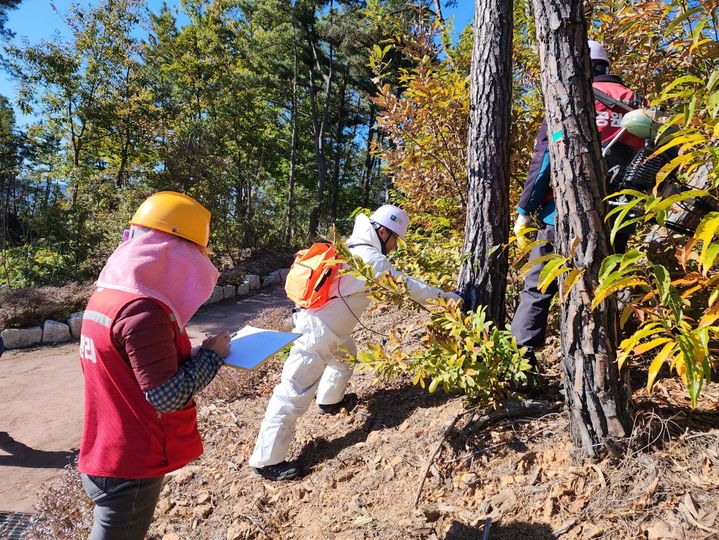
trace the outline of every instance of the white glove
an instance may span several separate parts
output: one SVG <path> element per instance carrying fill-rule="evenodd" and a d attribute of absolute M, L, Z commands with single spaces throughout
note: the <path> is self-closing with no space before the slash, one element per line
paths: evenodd
<path fill-rule="evenodd" d="M 528 245 L 530 240 L 524 236 L 524 229 L 528 228 L 531 224 L 532 220 L 530 216 L 528 215 L 519 214 L 515 222 L 513 229 L 514 234 L 516 237 L 516 245 L 518 249 L 523 251 Z"/>
<path fill-rule="evenodd" d="M 523 229 L 527 228 L 531 224 L 532 220 L 529 215 L 519 214 L 515 222 L 513 229 L 515 236 L 519 236 Z"/>

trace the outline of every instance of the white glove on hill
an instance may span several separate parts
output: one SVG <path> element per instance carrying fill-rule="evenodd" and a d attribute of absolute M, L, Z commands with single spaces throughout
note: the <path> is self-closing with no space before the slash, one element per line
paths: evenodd
<path fill-rule="evenodd" d="M 527 215 L 519 214 L 515 222 L 513 229 L 514 235 L 517 237 L 516 242 L 517 247 L 521 250 L 524 250 L 529 244 L 530 240 L 524 236 L 524 229 L 525 229 L 531 226 L 532 222 L 531 216 Z"/>
<path fill-rule="evenodd" d="M 532 221 L 531 216 L 527 215 L 520 214 L 518 215 L 513 228 L 513 231 L 516 236 L 519 236 L 522 230 L 530 226 Z"/>

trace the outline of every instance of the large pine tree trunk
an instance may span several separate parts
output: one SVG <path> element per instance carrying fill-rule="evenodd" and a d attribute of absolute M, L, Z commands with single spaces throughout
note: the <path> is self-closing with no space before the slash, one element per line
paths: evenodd
<path fill-rule="evenodd" d="M 314 86 L 314 74 L 312 68 L 310 70 L 310 90 L 311 116 L 314 133 L 314 146 L 317 170 L 317 180 L 314 205 L 310 212 L 309 223 L 309 234 L 311 238 L 317 234 L 321 210 L 324 197 L 327 173 L 325 154 L 325 140 L 326 114 L 327 106 L 324 113 L 320 114 L 317 103 L 318 99 L 317 92 Z M 331 81 L 328 77 L 325 104 L 329 105 L 329 100 L 331 85 Z"/>
<path fill-rule="evenodd" d="M 340 187 L 340 169 L 344 139 L 344 131 L 346 123 L 347 93 L 347 74 L 345 74 L 340 85 L 338 96 L 339 104 L 339 111 L 336 125 L 334 147 L 334 159 L 331 190 L 330 197 L 330 214 L 332 226 L 336 226 Z"/>
<path fill-rule="evenodd" d="M 475 0 L 474 41 L 471 70 L 470 119 L 468 147 L 468 195 L 464 250 L 469 256 L 463 264 L 459 276 L 459 290 L 472 292 L 469 308 L 474 309 L 480 305 L 486 305 L 488 316 L 498 325 L 503 327 L 506 315 L 505 302 L 506 278 L 508 263 L 505 251 L 494 247 L 507 241 L 509 225 L 509 150 L 511 103 L 512 23 L 512 2 L 505 0 Z"/>
<path fill-rule="evenodd" d="M 290 245 L 292 239 L 294 227 L 294 207 L 295 203 L 294 199 L 298 138 L 298 53 L 296 45 L 294 49 L 292 90 L 291 103 L 291 137 L 290 162 L 288 186 L 287 209 L 285 227 L 285 241 L 286 245 Z"/>
<path fill-rule="evenodd" d="M 327 176 L 327 169 L 325 153 L 325 132 L 327 125 L 334 75 L 334 52 L 331 46 L 329 50 L 327 73 L 323 73 L 314 33 L 314 28 L 305 23 L 305 33 L 312 56 L 313 65 L 309 67 L 309 84 L 311 111 L 311 117 L 314 133 L 314 144 L 317 169 L 317 184 L 314 205 L 310 212 L 309 221 L 309 237 L 317 236 Z M 324 95 L 321 111 L 319 103 L 320 98 L 315 83 L 315 79 L 318 75 L 324 84 Z"/>
<path fill-rule="evenodd" d="M 374 163 L 374 157 L 372 154 L 372 142 L 376 131 L 375 126 L 375 117 L 376 109 L 374 103 L 371 102 L 369 112 L 367 141 L 362 183 L 363 189 L 363 196 L 362 203 L 363 207 L 369 207 L 373 165 Z"/>
<path fill-rule="evenodd" d="M 581 0 L 533 0 L 541 67 L 541 76 L 548 128 L 552 179 L 557 207 L 557 251 L 570 259 L 570 264 L 585 271 L 561 306 L 561 365 L 570 417 L 570 430 L 574 443 L 593 458 L 602 454 L 607 440 L 627 436 L 633 424 L 627 376 L 621 377 L 616 362 L 617 318 L 615 301 L 606 301 L 595 310 L 591 310 L 591 299 L 597 283 L 601 262 L 610 252 L 603 208 L 605 170 L 595 120 L 594 100 L 590 77 L 586 27 Z M 559 288 L 563 291 L 563 278 Z"/>

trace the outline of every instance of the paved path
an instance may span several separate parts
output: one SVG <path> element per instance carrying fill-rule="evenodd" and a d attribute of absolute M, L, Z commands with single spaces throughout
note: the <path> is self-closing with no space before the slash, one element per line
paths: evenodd
<path fill-rule="evenodd" d="M 81 438 L 83 403 L 83 380 L 77 352 L 77 344 L 71 343 L 58 346 L 6 352 L 0 360 L 0 398 L 2 402 L 0 413 L 0 512 L 32 512 L 43 483 L 59 476 L 62 469 L 77 452 Z M 279 285 L 246 297 L 224 301 L 201 310 L 189 324 L 188 333 L 194 344 L 199 343 L 206 333 L 215 333 L 225 328 L 234 331 L 267 307 L 285 305 L 291 307 Z"/>

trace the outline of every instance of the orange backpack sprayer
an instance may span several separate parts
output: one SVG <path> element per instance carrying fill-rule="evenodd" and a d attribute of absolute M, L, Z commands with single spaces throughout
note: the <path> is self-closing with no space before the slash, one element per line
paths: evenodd
<path fill-rule="evenodd" d="M 289 299 L 302 308 L 319 308 L 330 300 L 330 285 L 339 275 L 341 263 L 337 258 L 335 246 L 330 243 L 315 243 L 309 248 L 298 252 L 286 279 L 285 290 Z"/>

